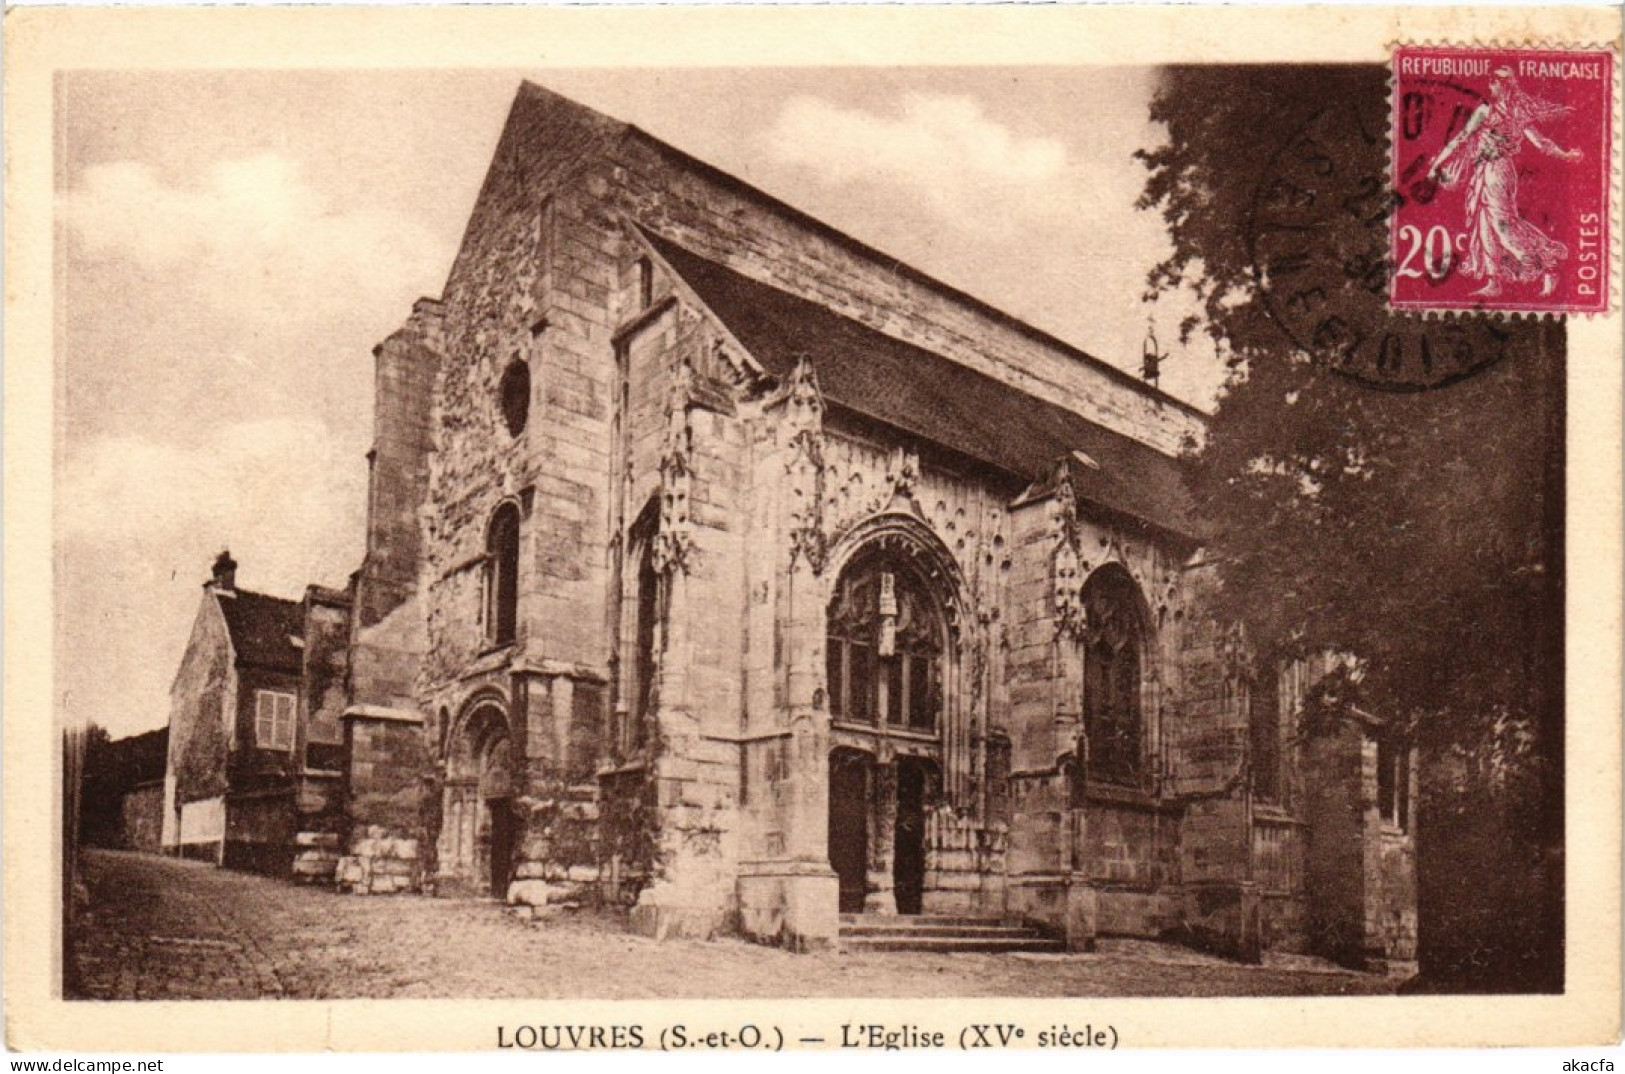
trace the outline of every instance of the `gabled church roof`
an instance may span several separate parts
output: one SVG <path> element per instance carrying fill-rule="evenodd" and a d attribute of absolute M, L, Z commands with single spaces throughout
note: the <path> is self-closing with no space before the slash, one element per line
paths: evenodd
<path fill-rule="evenodd" d="M 303 606 L 298 602 L 244 590 L 214 593 L 224 616 L 238 663 L 298 673 L 302 667 L 302 652 L 295 639 L 302 638 L 304 626 Z"/>
<path fill-rule="evenodd" d="M 737 273 L 640 227 L 650 244 L 761 365 L 773 376 L 787 378 L 800 355 L 809 358 L 827 402 L 989 465 L 1028 482 L 1053 480 L 1060 461 L 1077 459 L 1081 466 L 1071 466 L 1074 491 L 1083 500 L 1176 534 L 1195 536 L 1198 531 L 1176 459 L 1075 413 L 914 344 L 892 337 L 822 306 Z"/>

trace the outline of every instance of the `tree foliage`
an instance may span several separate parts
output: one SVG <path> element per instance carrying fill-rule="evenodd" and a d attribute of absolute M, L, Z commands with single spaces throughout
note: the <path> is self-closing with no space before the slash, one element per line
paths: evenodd
<path fill-rule="evenodd" d="M 1228 352 L 1231 372 L 1205 440 L 1188 455 L 1188 481 L 1212 532 L 1209 548 L 1217 563 L 1216 616 L 1243 624 L 1264 655 L 1280 658 L 1329 651 L 1355 654 L 1362 670 L 1345 701 L 1411 728 L 1418 742 L 1437 751 L 1483 752 L 1515 725 L 1530 730 L 1538 747 L 1516 760 L 1523 772 L 1544 768 L 1542 830 L 1547 843 L 1561 846 L 1561 583 L 1564 342 L 1561 327 L 1533 322 L 1494 324 L 1505 357 L 1446 387 L 1390 392 L 1344 374 L 1333 355 L 1313 352 L 1286 331 L 1267 290 L 1278 283 L 1257 257 L 1256 216 L 1284 147 L 1309 124 L 1330 160 L 1320 188 L 1295 197 L 1335 198 L 1348 209 L 1347 229 L 1367 228 L 1371 177 L 1385 177 L 1385 140 L 1370 129 L 1383 115 L 1387 73 L 1380 67 L 1167 68 L 1153 101 L 1151 117 L 1169 132 L 1166 146 L 1141 154 L 1150 174 L 1140 204 L 1162 213 L 1174 251 L 1149 277 L 1151 296 L 1182 286 L 1197 291 L 1205 316 L 1186 327 L 1211 333 Z M 1355 319 L 1387 318 L 1382 297 L 1346 234 L 1335 256 L 1346 284 L 1321 296 L 1331 310 Z M 1449 325 L 1416 321 L 1406 331 L 1446 333 Z M 1470 783 L 1470 764 L 1447 769 Z"/>

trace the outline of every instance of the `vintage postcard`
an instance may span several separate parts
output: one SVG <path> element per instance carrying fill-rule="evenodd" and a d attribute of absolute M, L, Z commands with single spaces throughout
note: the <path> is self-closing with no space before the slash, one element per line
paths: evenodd
<path fill-rule="evenodd" d="M 6 943 L 8 1044 L 16 1049 L 726 1051 L 1601 1044 L 1620 1034 L 1620 23 L 1612 8 L 872 8 L 11 10 L 6 43 Z"/>

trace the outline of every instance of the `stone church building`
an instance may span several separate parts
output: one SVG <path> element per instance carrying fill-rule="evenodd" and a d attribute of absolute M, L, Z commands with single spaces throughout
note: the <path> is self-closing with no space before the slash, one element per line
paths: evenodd
<path fill-rule="evenodd" d="M 376 349 L 376 403 L 365 558 L 349 589 L 340 795 L 344 844 L 334 877 L 343 889 L 487 893 L 536 908 L 603 899 L 629 905 L 635 926 L 653 936 L 739 934 L 799 949 L 836 942 L 853 922 L 900 914 L 1026 920 L 1083 949 L 1098 935 L 1175 936 L 1250 958 L 1266 947 L 1312 949 L 1364 965 L 1411 961 L 1415 947 L 1413 764 L 1376 719 L 1306 741 L 1293 716 L 1315 667 L 1260 668 L 1231 630 L 1204 617 L 1202 527 L 1184 493 L 1175 455 L 1203 431 L 1203 414 L 1130 375 L 900 263 L 637 129 L 528 84 L 520 89 L 445 288 Z"/>

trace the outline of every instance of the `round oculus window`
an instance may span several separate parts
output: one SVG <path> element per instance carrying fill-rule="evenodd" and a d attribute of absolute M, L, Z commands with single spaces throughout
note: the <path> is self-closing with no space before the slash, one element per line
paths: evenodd
<path fill-rule="evenodd" d="M 530 398 L 530 376 L 528 364 L 516 359 L 504 371 L 499 387 L 499 402 L 504 422 L 511 435 L 518 436 L 526 428 Z"/>

